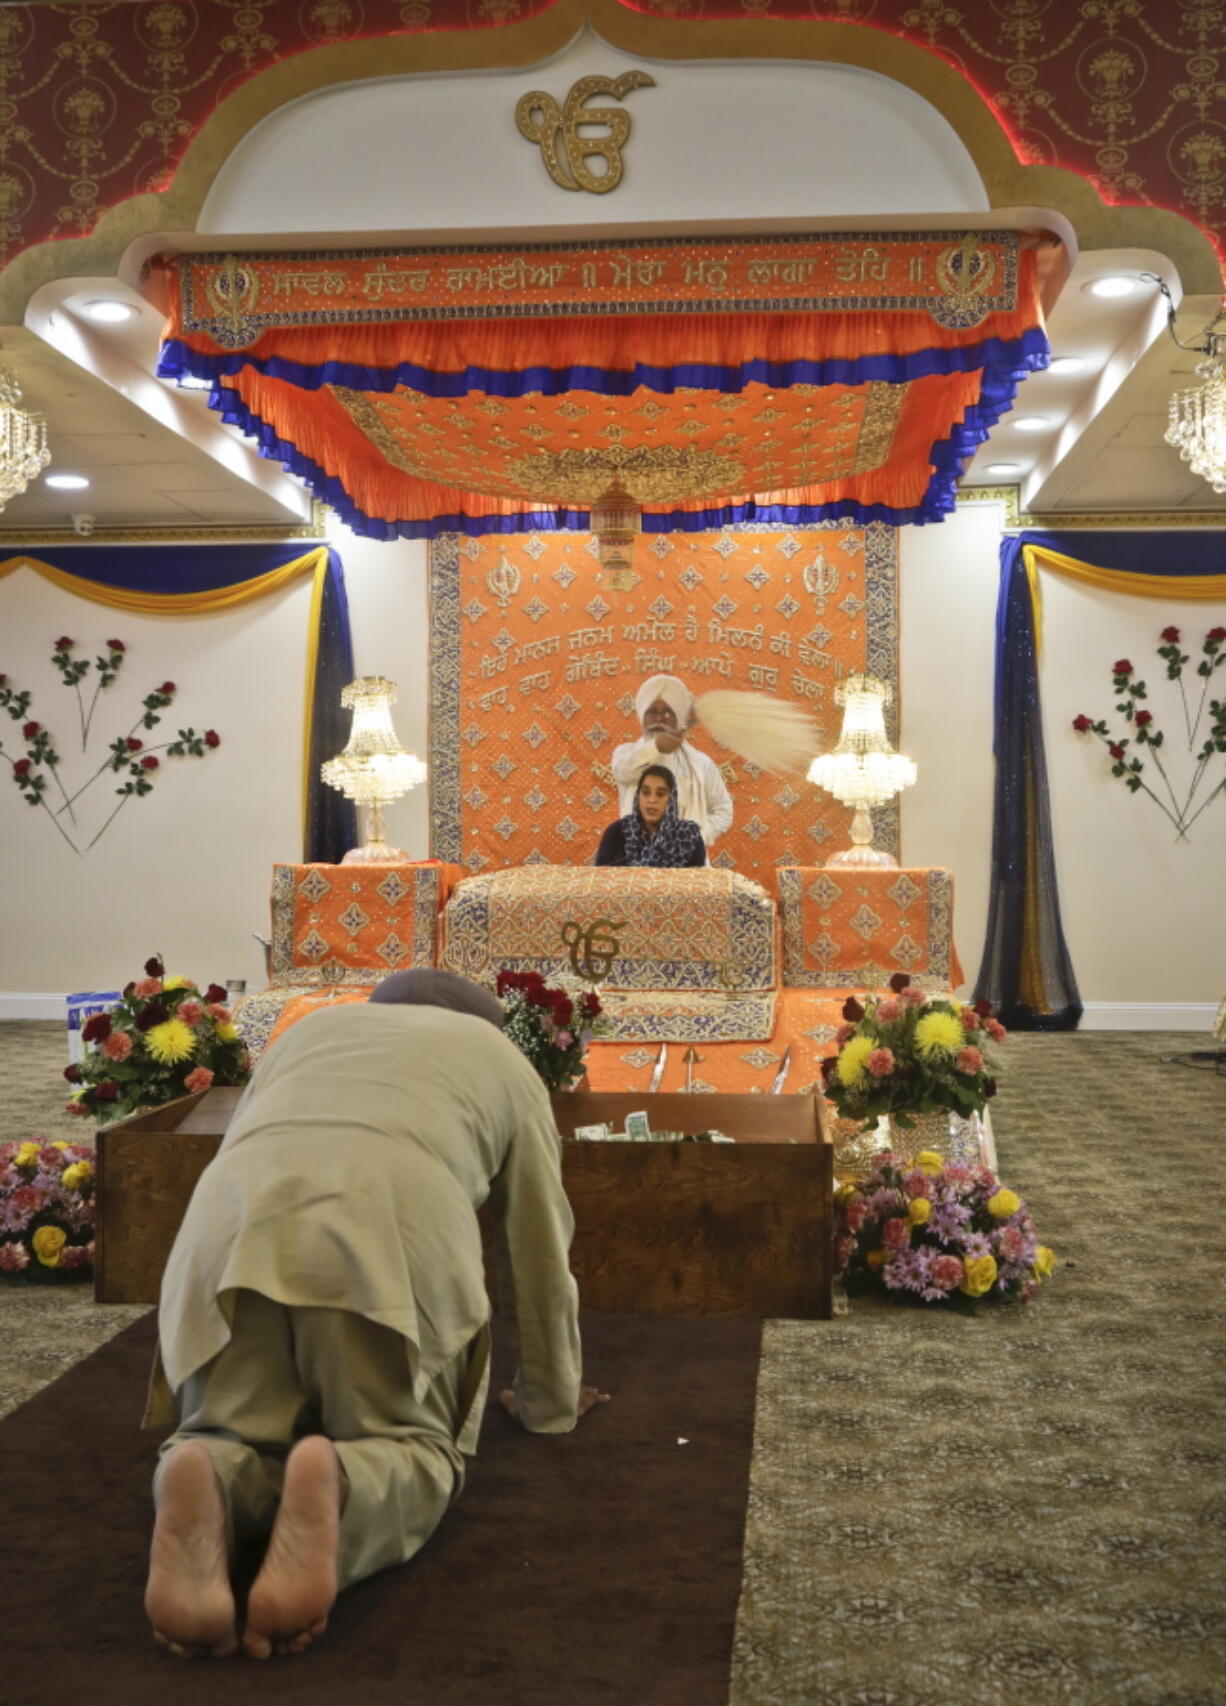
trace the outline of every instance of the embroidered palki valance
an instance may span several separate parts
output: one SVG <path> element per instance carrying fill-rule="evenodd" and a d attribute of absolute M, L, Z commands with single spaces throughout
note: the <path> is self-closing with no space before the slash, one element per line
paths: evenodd
<path fill-rule="evenodd" d="M 646 531 L 697 529 L 743 520 L 935 520 L 948 511 L 964 461 L 1012 402 L 1022 376 L 1047 362 L 1034 253 L 1020 233 L 996 231 L 602 242 L 529 248 L 372 251 L 301 255 L 185 255 L 168 264 L 171 322 L 159 369 L 164 377 L 212 380 L 212 406 L 301 476 L 358 531 L 382 537 L 586 527 L 589 505 L 616 481 L 643 506 Z"/>

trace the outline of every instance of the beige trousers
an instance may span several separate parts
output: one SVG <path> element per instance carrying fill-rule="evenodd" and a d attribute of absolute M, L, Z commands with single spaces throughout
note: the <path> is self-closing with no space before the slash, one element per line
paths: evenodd
<path fill-rule="evenodd" d="M 185 1440 L 201 1443 L 209 1452 L 225 1498 L 231 1558 L 240 1544 L 270 1532 L 279 1500 L 285 1459 L 295 1440 L 318 1432 L 332 1439 L 349 1485 L 340 1528 L 339 1578 L 341 1587 L 413 1556 L 425 1543 L 464 1484 L 463 1459 L 455 1441 L 472 1390 L 469 1348 L 444 1369 L 420 1401 L 413 1396 L 406 1342 L 391 1330 L 345 1310 L 284 1306 L 250 1290 L 235 1292 L 232 1339 L 218 1355 L 185 1382 L 178 1395 L 180 1426 L 160 1447 L 159 1475 L 167 1453 Z"/>

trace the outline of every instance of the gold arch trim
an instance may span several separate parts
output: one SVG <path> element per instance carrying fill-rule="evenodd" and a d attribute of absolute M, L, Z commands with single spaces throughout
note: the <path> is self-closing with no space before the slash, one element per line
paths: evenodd
<path fill-rule="evenodd" d="M 533 19 L 492 29 L 377 38 L 319 46 L 277 64 L 251 78 L 218 107 L 193 138 L 168 190 L 135 197 L 105 212 L 89 237 L 45 242 L 19 254 L 0 275 L 0 324 L 20 324 L 31 293 L 54 278 L 114 274 L 127 247 L 139 237 L 162 231 L 194 231 L 206 195 L 223 163 L 257 124 L 284 104 L 325 88 L 387 76 L 536 66 L 562 52 L 586 22 L 609 47 L 656 61 L 781 59 L 851 65 L 890 78 L 918 94 L 948 121 L 974 160 L 992 207 L 1050 207 L 1070 219 L 1084 248 L 1142 247 L 1159 251 L 1174 261 L 1187 294 L 1219 294 L 1223 279 L 1209 237 L 1187 217 L 1168 209 L 1106 205 L 1088 180 L 1065 168 L 1021 164 L 992 109 L 972 84 L 936 55 L 916 44 L 863 25 L 822 21 L 752 19 L 687 21 L 634 14 L 613 0 L 559 0 Z"/>

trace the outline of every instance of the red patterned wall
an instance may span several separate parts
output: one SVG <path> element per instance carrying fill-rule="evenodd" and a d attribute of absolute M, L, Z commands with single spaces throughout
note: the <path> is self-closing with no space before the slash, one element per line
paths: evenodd
<path fill-rule="evenodd" d="M 329 42 L 440 30 L 496 29 L 546 10 L 549 0 L 117 0 L 111 4 L 5 4 L 0 7 L 0 262 L 45 239 L 89 233 L 102 212 L 126 198 L 166 186 L 192 137 L 219 103 L 245 80 L 285 58 Z M 843 22 L 884 30 L 928 48 L 954 66 L 990 101 L 1023 161 L 1056 163 L 1089 177 L 1107 201 L 1172 207 L 1204 227 L 1226 257 L 1226 82 L 1220 74 L 1223 16 L 1220 0 L 985 0 L 959 8 L 943 0 L 635 0 L 634 10 L 679 21 L 721 18 L 786 18 Z"/>

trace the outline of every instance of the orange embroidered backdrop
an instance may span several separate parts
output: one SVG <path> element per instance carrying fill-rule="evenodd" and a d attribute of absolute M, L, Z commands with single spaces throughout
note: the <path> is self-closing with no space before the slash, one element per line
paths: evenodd
<path fill-rule="evenodd" d="M 640 680 L 657 671 L 678 674 L 696 694 L 718 686 L 757 690 L 809 705 L 819 721 L 823 744 L 834 744 L 841 719 L 832 694 L 842 676 L 863 669 L 897 682 L 896 531 L 880 522 L 863 527 L 833 524 L 797 529 L 749 525 L 711 533 L 658 535 L 638 542 L 633 589 L 620 593 L 603 584 L 591 534 L 569 533 L 439 538 L 431 546 L 431 783 L 432 853 L 473 870 L 536 863 L 583 864 L 592 859 L 601 831 L 619 812 L 609 764 L 614 746 L 638 734 L 632 702 Z M 799 775 L 772 777 L 699 735 L 694 742 L 720 761 L 735 807 L 734 825 L 713 849 L 713 863 L 741 871 L 773 891 L 775 866 L 818 863 L 847 832 L 850 813 Z M 896 813 L 877 814 L 884 845 L 897 841 Z"/>

